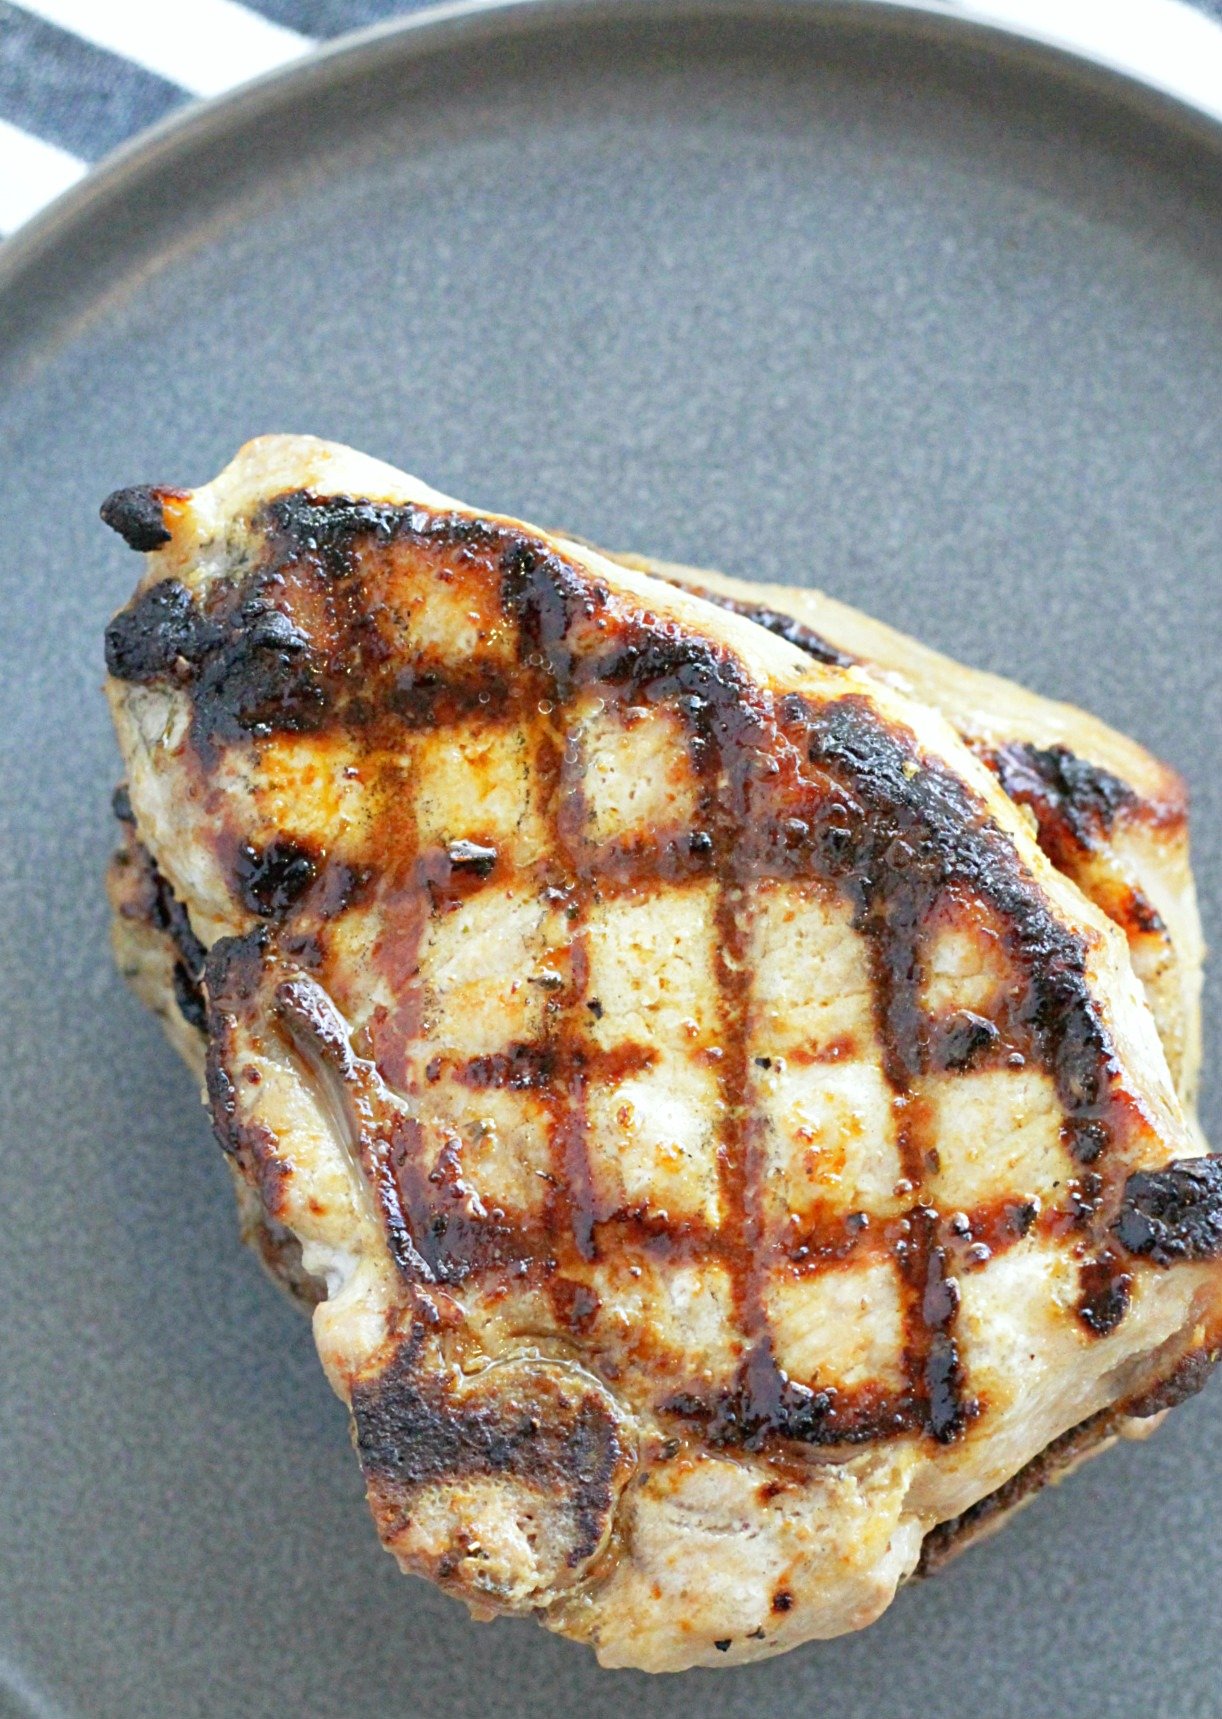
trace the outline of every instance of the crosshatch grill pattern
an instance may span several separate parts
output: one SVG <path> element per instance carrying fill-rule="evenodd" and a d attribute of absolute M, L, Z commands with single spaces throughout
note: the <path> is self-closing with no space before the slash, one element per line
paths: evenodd
<path fill-rule="evenodd" d="M 627 1400 L 693 1440 L 754 1451 L 860 1443 L 908 1432 L 949 1443 L 990 1407 L 986 1385 L 973 1379 L 971 1329 L 987 1308 L 990 1267 L 1010 1249 L 1052 1259 L 1083 1332 L 1105 1336 L 1123 1320 L 1134 1282 L 1111 1232 L 1125 1173 L 1141 1162 L 1148 1126 L 1122 1082 L 1087 986 L 1083 941 L 1059 922 L 971 791 L 852 693 L 769 696 L 743 673 L 731 653 L 631 604 L 518 529 L 472 517 L 299 494 L 280 496 L 256 522 L 264 554 L 199 612 L 173 580 L 155 585 L 111 627 L 110 670 L 129 681 L 174 676 L 192 692 L 191 737 L 201 774 L 255 766 L 261 786 L 224 844 L 232 887 L 263 927 L 212 950 L 208 981 L 222 1060 L 225 1011 L 251 995 L 250 960 L 277 986 L 275 1013 L 290 1041 L 360 1085 L 371 1126 L 361 1144 L 405 1276 L 456 1292 L 476 1330 L 510 1318 L 522 1339 L 578 1353 Z M 128 491 L 111 503 L 111 523 L 157 537 L 158 494 Z M 354 1032 L 339 1056 L 331 1000 Z"/>

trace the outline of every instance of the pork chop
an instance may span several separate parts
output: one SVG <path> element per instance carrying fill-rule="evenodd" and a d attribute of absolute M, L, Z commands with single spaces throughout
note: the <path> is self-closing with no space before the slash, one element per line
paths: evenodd
<path fill-rule="evenodd" d="M 480 1613 L 525 1612 L 594 1646 L 604 1663 L 657 1669 L 740 1662 L 870 1622 L 916 1565 L 926 1535 L 970 1512 L 1083 1422 L 1155 1410 L 1202 1377 L 1222 1338 L 1222 1164 L 1198 1153 L 1120 932 L 1043 855 L 1014 805 L 941 716 L 856 665 L 825 664 L 747 620 L 513 520 L 464 508 L 391 469 L 306 438 L 254 442 L 206 489 L 119 491 L 103 514 L 151 562 L 136 595 L 107 631 L 109 684 L 146 888 L 161 892 L 146 960 L 180 945 L 184 1034 L 207 1034 L 207 1090 L 218 1135 L 265 1230 L 295 1252 L 305 1281 L 324 1286 L 313 1329 L 327 1376 L 348 1406 L 378 1532 L 404 1568 L 429 1576 Z"/>

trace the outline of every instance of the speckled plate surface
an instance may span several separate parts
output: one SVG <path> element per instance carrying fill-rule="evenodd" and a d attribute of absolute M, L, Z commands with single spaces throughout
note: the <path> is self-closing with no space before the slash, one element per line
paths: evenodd
<path fill-rule="evenodd" d="M 1005 1534 L 901 1598 L 872 1631 L 746 1670 L 665 1680 L 599 1672 L 585 1652 L 521 1623 L 478 1628 L 441 1595 L 399 1578 L 368 1523 L 343 1419 L 317 1368 L 307 1326 L 236 1246 L 228 1181 L 187 1075 L 110 969 L 102 885 L 117 759 L 100 695 L 102 626 L 139 569 L 95 518 L 99 499 L 121 482 L 200 483 L 254 432 L 305 429 L 354 443 L 452 492 L 609 543 L 761 577 L 818 583 L 956 653 L 1092 707 L 1172 759 L 1190 778 L 1206 930 L 1222 936 L 1222 142 L 1210 121 L 1117 76 L 950 17 L 901 5 L 686 5 L 510 5 L 404 24 L 177 123 L 84 189 L 0 259 L 0 1017 L 0 1675 L 12 1712 L 122 1719 L 309 1714 L 314 1719 L 492 1719 L 517 1714 L 777 1716 L 1212 1714 L 1222 1709 L 1222 1395 L 1216 1383 L 1145 1446 L 1114 1452 L 1035 1503 Z M 1206 1058 L 1216 1063 L 1222 998 L 1212 983 Z M 1221 1140 L 1217 1080 L 1208 1080 L 1206 1122 Z"/>

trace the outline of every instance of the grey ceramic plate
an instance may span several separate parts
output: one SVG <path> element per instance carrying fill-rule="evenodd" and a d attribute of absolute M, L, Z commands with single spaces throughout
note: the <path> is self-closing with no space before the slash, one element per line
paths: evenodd
<path fill-rule="evenodd" d="M 1215 1385 L 1147 1445 L 1114 1453 L 1036 1503 L 1004 1536 L 908 1594 L 874 1630 L 752 1669 L 661 1681 L 599 1672 L 582 1651 L 523 1624 L 477 1628 L 447 1599 L 398 1577 L 367 1522 L 343 1420 L 316 1367 L 307 1327 L 236 1247 L 228 1180 L 185 1072 L 110 971 L 101 886 L 116 758 L 100 696 L 102 626 L 139 569 L 96 519 L 97 502 L 118 483 L 203 481 L 253 432 L 308 428 L 403 464 L 450 491 L 624 547 L 827 587 L 961 655 L 1091 706 L 1169 756 L 1192 780 L 1204 911 L 1215 942 L 1222 931 L 1222 148 L 1211 124 L 1133 82 L 947 17 L 880 5 L 505 6 L 384 32 L 170 128 L 59 209 L 0 263 L 0 565 L 3 589 L 0 1180 L 0 1649 L 15 1711 L 168 1719 L 196 1715 L 483 1719 L 527 1713 L 773 1715 L 1217 1714 L 1222 1708 L 1222 1396 Z M 1210 994 L 1210 1061 L 1222 1008 Z"/>

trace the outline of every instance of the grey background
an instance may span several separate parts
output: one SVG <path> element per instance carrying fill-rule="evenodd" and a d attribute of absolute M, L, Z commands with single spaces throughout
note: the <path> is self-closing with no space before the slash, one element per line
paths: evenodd
<path fill-rule="evenodd" d="M 100 696 L 100 631 L 139 567 L 95 520 L 100 497 L 124 481 L 202 482 L 252 433 L 282 427 L 344 438 L 474 501 L 564 525 L 594 540 L 825 587 L 969 659 L 1094 708 L 1171 758 L 1193 783 L 1198 871 L 1209 932 L 1222 931 L 1219 644 L 1222 640 L 1222 182 L 1216 138 L 1131 94 L 968 44 L 962 53 L 878 29 L 731 22 L 679 29 L 659 0 L 648 27 L 553 29 L 420 62 L 389 45 L 379 61 L 315 72 L 133 175 L 0 279 L 0 1007 L 6 1068 L 0 1087 L 0 1651 L 17 1713 L 485 1718 L 531 1713 L 745 1716 L 1222 1714 L 1222 1396 L 1211 1386 L 1148 1445 L 1112 1454 L 1038 1501 L 999 1539 L 907 1594 L 873 1630 L 756 1668 L 662 1680 L 599 1672 L 583 1651 L 521 1623 L 478 1628 L 443 1597 L 398 1577 L 366 1518 L 341 1412 L 320 1377 L 306 1326 L 235 1246 L 228 1180 L 186 1074 L 110 969 L 101 885 L 117 761 Z M 1207 1064 L 1217 1064 L 1217 978 L 1210 982 Z M 1205 1118 L 1222 1138 L 1212 1079 Z"/>

